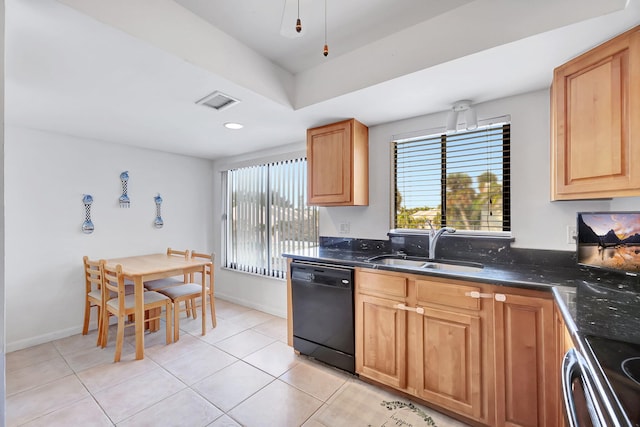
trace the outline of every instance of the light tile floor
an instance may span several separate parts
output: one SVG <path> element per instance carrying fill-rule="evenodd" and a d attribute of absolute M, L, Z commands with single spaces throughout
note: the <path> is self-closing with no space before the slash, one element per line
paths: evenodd
<path fill-rule="evenodd" d="M 135 361 L 133 328 L 127 328 L 122 362 L 113 363 L 115 328 L 111 333 L 107 349 L 96 348 L 96 333 L 92 330 L 88 336 L 77 335 L 7 354 L 6 373 L 6 420 L 8 426 L 283 426 L 325 427 L 385 424 L 389 419 L 375 413 L 381 409 L 381 399 L 406 400 L 367 384 L 353 376 L 298 355 L 286 343 L 286 323 L 284 319 L 218 299 L 216 305 L 218 326 L 201 336 L 201 319 L 180 319 L 181 336 L 178 342 L 166 346 L 164 330 L 145 336 L 145 360 Z M 425 409 L 440 427 L 465 426 L 430 409 Z"/>

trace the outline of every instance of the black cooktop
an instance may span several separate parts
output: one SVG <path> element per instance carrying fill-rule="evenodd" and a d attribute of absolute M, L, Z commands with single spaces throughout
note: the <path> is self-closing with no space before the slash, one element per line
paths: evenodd
<path fill-rule="evenodd" d="M 596 336 L 586 336 L 585 340 L 596 358 L 610 386 L 633 426 L 640 426 L 640 345 Z"/>

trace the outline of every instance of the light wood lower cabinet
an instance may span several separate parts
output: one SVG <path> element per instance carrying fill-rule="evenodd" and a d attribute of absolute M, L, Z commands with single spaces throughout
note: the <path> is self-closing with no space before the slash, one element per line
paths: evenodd
<path fill-rule="evenodd" d="M 450 311 L 444 311 L 426 308 L 424 314 L 418 316 L 418 338 L 416 342 L 417 356 L 416 374 L 417 384 L 417 396 L 476 419 L 482 419 L 482 376 L 481 320 L 479 316 Z"/>
<path fill-rule="evenodd" d="M 392 387 L 481 424 L 493 426 L 556 426 L 559 420 L 560 397 L 557 372 L 558 360 L 554 306 L 552 294 L 472 282 L 407 274 L 357 269 L 356 274 L 355 316 L 356 320 L 356 371 L 361 376 Z"/>
<path fill-rule="evenodd" d="M 357 341 L 356 352 L 362 356 L 356 359 L 356 370 L 363 375 L 380 382 L 403 390 L 406 386 L 406 354 L 407 312 L 397 308 L 398 302 L 393 300 L 362 295 L 358 302 L 359 308 L 356 322 L 361 325 L 359 337 Z"/>
<path fill-rule="evenodd" d="M 488 354 L 489 348 L 481 343 L 487 336 L 487 315 L 490 305 L 466 295 L 473 291 L 479 292 L 483 289 L 478 286 L 467 286 L 462 282 L 436 279 L 424 281 L 424 276 L 401 275 L 385 272 L 356 271 L 356 317 L 356 370 L 359 375 L 398 389 L 444 408 L 486 424 L 492 424 L 492 412 L 489 407 L 489 380 L 491 376 L 484 369 L 491 370 Z M 399 292 L 398 279 L 405 285 L 406 293 Z"/>
<path fill-rule="evenodd" d="M 494 300 L 496 385 L 497 425 L 514 426 L 556 426 L 558 418 L 557 413 L 560 396 L 557 388 L 554 311 L 553 299 L 507 293 L 508 288 L 502 293 L 498 293 L 501 297 Z"/>
<path fill-rule="evenodd" d="M 421 278 L 414 281 L 416 305 L 421 308 L 422 313 L 416 312 L 416 383 L 417 395 L 423 399 L 477 420 L 489 421 L 488 397 L 489 393 L 488 382 L 490 369 L 488 347 L 481 344 L 488 339 L 487 328 L 490 305 L 480 299 L 470 296 L 475 294 L 480 295 L 484 289 L 476 285 L 470 286 L 464 282 Z"/>
<path fill-rule="evenodd" d="M 387 385 L 403 390 L 406 386 L 407 312 L 397 307 L 407 302 L 407 281 L 405 277 L 393 274 L 378 274 L 356 271 L 356 285 L 360 291 L 356 292 L 355 305 L 355 312 L 356 366 L 356 371 L 362 375 Z"/>
<path fill-rule="evenodd" d="M 556 341 L 556 365 L 555 372 L 556 376 L 555 381 L 559 396 L 559 400 L 562 399 L 562 394 L 561 373 L 563 360 L 565 355 L 570 349 L 574 347 L 574 343 L 569 331 L 566 326 L 565 322 L 561 313 L 556 307 L 555 313 Z M 560 427 L 565 427 L 566 425 L 565 411 L 562 403 L 558 403 L 557 414 L 557 425 Z"/>

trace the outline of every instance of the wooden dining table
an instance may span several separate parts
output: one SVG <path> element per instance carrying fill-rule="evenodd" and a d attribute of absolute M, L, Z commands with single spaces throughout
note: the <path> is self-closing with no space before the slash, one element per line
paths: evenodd
<path fill-rule="evenodd" d="M 144 359 L 144 322 L 137 319 L 144 319 L 144 282 L 157 279 L 193 273 L 202 273 L 202 280 L 205 281 L 206 266 L 212 264 L 209 260 L 185 258 L 163 253 L 107 259 L 105 264 L 109 267 L 121 265 L 124 278 L 133 281 L 135 290 L 135 323 L 136 359 Z M 206 319 L 206 304 L 202 304 L 202 317 Z"/>

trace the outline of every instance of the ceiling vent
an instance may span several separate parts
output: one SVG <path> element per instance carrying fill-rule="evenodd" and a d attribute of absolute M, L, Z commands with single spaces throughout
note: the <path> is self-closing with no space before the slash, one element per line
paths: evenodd
<path fill-rule="evenodd" d="M 240 102 L 239 100 L 222 93 L 218 91 L 216 91 L 208 95 L 195 103 L 206 106 L 214 109 L 218 111 L 221 111 L 230 107 Z"/>

